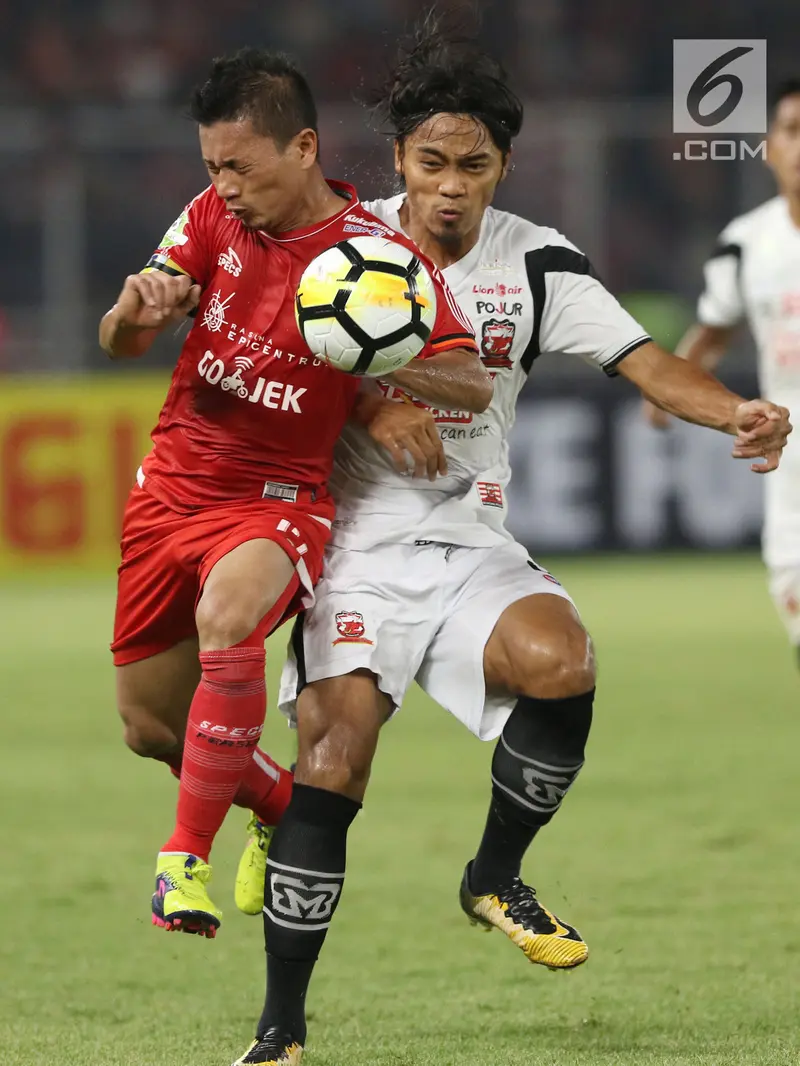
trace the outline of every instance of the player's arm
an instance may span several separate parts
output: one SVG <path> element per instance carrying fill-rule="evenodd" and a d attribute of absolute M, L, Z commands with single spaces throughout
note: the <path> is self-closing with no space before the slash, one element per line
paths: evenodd
<path fill-rule="evenodd" d="M 718 366 L 724 356 L 733 335 L 736 331 L 736 326 L 710 326 L 695 322 L 687 331 L 677 346 L 675 354 L 689 363 L 711 372 Z M 649 422 L 656 428 L 662 429 L 669 425 L 670 414 L 648 400 L 644 400 L 644 413 Z"/>
<path fill-rule="evenodd" d="M 735 458 L 763 459 L 764 463 L 753 463 L 751 469 L 763 473 L 775 469 L 792 428 L 787 409 L 761 399 L 747 401 L 727 388 L 697 362 L 682 359 L 651 342 L 638 347 L 619 363 L 618 372 L 636 385 L 647 399 L 661 409 L 686 421 L 722 431 L 735 437 L 733 452 Z"/>
<path fill-rule="evenodd" d="M 99 330 L 99 344 L 111 358 L 136 358 L 146 353 L 159 333 L 167 326 L 182 319 L 197 306 L 201 289 L 190 276 L 180 273 L 168 274 L 158 269 L 128 276 L 114 305 L 101 319 Z"/>
<path fill-rule="evenodd" d="M 386 380 L 422 400 L 435 406 L 480 413 L 486 410 L 491 402 L 493 394 L 493 384 L 490 376 L 474 348 L 459 347 L 423 358 L 416 358 L 399 370 L 387 376 Z"/>
<path fill-rule="evenodd" d="M 386 378 L 392 384 L 432 406 L 481 413 L 490 405 L 493 394 L 492 379 L 479 357 L 471 324 L 457 303 L 442 274 L 432 263 L 428 263 L 437 298 L 436 320 L 429 340 L 420 356 Z"/>
<path fill-rule="evenodd" d="M 728 432 L 736 437 L 732 454 L 736 458 L 764 458 L 764 464 L 753 464 L 753 469 L 762 473 L 776 468 L 791 428 L 787 410 L 763 400 L 744 401 L 702 368 L 658 347 L 598 279 L 587 259 L 573 247 L 553 244 L 526 257 L 532 291 L 544 292 L 544 304 L 538 337 L 534 334 L 529 348 L 532 358 L 543 351 L 578 354 L 611 375 L 622 374 L 637 385 L 647 400 L 684 420 Z"/>
<path fill-rule="evenodd" d="M 99 329 L 99 343 L 111 358 L 137 358 L 149 349 L 159 332 L 171 324 L 179 322 L 197 306 L 203 286 L 207 283 L 211 257 L 211 241 L 219 206 L 216 194 L 209 188 L 195 198 L 168 229 L 160 244 L 141 273 L 128 276 L 113 307 L 103 316 Z"/>
<path fill-rule="evenodd" d="M 690 363 L 712 372 L 719 365 L 745 311 L 740 284 L 742 254 L 742 245 L 733 240 L 730 227 L 721 234 L 712 253 L 703 268 L 704 288 L 698 302 L 698 320 L 689 329 L 676 347 L 676 355 Z M 649 401 L 645 401 L 644 412 L 651 424 L 658 428 L 665 428 L 669 423 L 669 414 Z"/>

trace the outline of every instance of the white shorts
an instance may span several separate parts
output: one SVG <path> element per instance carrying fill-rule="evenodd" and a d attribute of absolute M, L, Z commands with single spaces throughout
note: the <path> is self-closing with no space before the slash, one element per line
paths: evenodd
<path fill-rule="evenodd" d="M 380 688 L 398 709 L 413 680 L 483 741 L 498 737 L 516 701 L 516 696 L 486 694 L 482 661 L 485 646 L 501 614 L 515 601 L 535 594 L 550 594 L 572 601 L 559 583 L 531 561 L 524 547 L 511 541 L 489 548 L 468 548 L 428 542 L 382 545 L 365 552 L 328 549 L 323 576 L 315 590 L 315 605 L 298 618 L 282 676 L 279 703 L 282 711 L 293 719 L 297 694 L 304 684 L 365 669 L 375 674 Z"/>
<path fill-rule="evenodd" d="M 772 568 L 769 572 L 769 585 L 771 595 L 792 644 L 800 647 L 800 568 L 788 567 Z"/>

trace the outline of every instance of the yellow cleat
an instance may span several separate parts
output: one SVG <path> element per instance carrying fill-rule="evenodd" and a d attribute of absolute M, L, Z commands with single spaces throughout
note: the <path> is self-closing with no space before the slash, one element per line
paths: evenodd
<path fill-rule="evenodd" d="M 259 915 L 263 911 L 266 872 L 267 854 L 275 827 L 264 826 L 254 813 L 247 826 L 250 837 L 240 860 L 235 881 L 235 900 L 237 908 L 244 913 L 250 915 Z"/>
<path fill-rule="evenodd" d="M 196 856 L 183 853 L 160 853 L 157 860 L 156 889 L 152 897 L 152 923 L 166 930 L 197 934 L 210 938 L 214 937 L 221 923 L 222 913 L 209 898 L 206 886 L 211 877 L 211 867 Z"/>
<path fill-rule="evenodd" d="M 277 1028 L 270 1028 L 261 1039 L 256 1039 L 242 1057 L 235 1061 L 231 1066 L 300 1066 L 304 1048 L 290 1036 L 280 1033 Z"/>
<path fill-rule="evenodd" d="M 588 949 L 577 930 L 563 923 L 540 903 L 534 890 L 515 877 L 508 887 L 486 895 L 473 895 L 469 886 L 470 862 L 465 871 L 460 890 L 460 905 L 474 926 L 479 923 L 489 931 L 493 928 L 499 928 L 520 948 L 531 962 L 554 969 L 569 969 L 584 963 L 588 957 Z"/>

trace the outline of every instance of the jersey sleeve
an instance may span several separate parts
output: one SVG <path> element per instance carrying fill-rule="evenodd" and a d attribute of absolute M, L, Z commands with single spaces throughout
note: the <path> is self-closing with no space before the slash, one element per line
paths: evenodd
<path fill-rule="evenodd" d="M 745 312 L 740 285 L 740 273 L 742 254 L 742 245 L 733 239 L 726 229 L 720 236 L 714 249 L 704 266 L 704 289 L 698 300 L 697 314 L 698 320 L 702 325 L 714 327 L 734 327 L 743 317 Z"/>
<path fill-rule="evenodd" d="M 159 270 L 172 275 L 186 274 L 203 287 L 208 283 L 212 272 L 213 231 L 215 219 L 211 197 L 215 195 L 210 187 L 191 201 L 166 232 L 158 247 L 142 271 Z"/>
<path fill-rule="evenodd" d="M 450 349 L 461 348 L 477 351 L 473 327 L 468 317 L 460 307 L 442 274 L 433 264 L 429 264 L 429 268 L 436 292 L 437 304 L 437 313 L 433 329 L 426 345 L 420 354 L 420 358 L 426 358 Z"/>
<path fill-rule="evenodd" d="M 525 262 L 534 305 L 534 322 L 531 340 L 523 359 L 524 368 L 528 371 L 534 358 L 543 353 L 559 353 L 574 354 L 599 367 L 610 375 L 615 375 L 618 364 L 632 351 L 651 340 L 650 336 L 603 285 L 586 256 L 561 238 L 562 243 L 553 243 L 526 253 Z"/>

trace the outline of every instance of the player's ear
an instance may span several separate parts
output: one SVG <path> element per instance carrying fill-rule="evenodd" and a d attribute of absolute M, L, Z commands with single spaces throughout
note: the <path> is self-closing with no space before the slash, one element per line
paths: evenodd
<path fill-rule="evenodd" d="M 501 174 L 499 181 L 504 181 L 513 164 L 511 160 L 512 154 L 512 150 L 510 149 L 504 156 Z"/>
<path fill-rule="evenodd" d="M 308 128 L 303 130 L 293 138 L 293 143 L 299 159 L 302 169 L 308 169 L 318 162 L 319 147 L 318 134 L 312 129 Z"/>
<path fill-rule="evenodd" d="M 395 172 L 402 177 L 403 174 L 404 145 L 400 139 L 396 139 L 394 143 L 394 156 Z"/>

